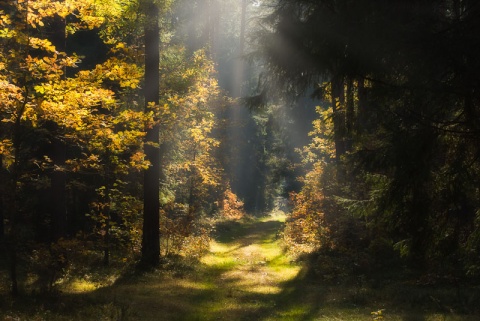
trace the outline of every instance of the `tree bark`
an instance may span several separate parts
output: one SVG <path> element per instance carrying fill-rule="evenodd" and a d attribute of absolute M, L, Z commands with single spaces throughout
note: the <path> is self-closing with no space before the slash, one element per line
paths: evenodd
<path fill-rule="evenodd" d="M 50 199 L 52 218 L 52 232 L 53 241 L 56 241 L 67 235 L 67 207 L 66 184 L 66 173 L 64 169 L 66 160 L 66 151 L 67 147 L 65 141 L 61 138 L 63 129 L 55 123 L 52 134 L 53 138 L 51 143 L 52 153 L 51 157 L 53 161 L 54 169 L 51 178 Z M 66 52 L 67 47 L 66 40 L 66 18 L 56 17 L 52 25 L 53 34 L 51 38 L 55 46 L 57 51 Z M 66 77 L 66 71 L 65 69 L 63 77 Z"/>
<path fill-rule="evenodd" d="M 4 217 L 4 190 L 5 186 L 4 186 L 6 179 L 7 179 L 5 174 L 4 176 L 3 161 L 3 156 L 4 155 L 0 154 L 0 246 L 3 244 L 5 236 Z"/>
<path fill-rule="evenodd" d="M 332 102 L 331 100 L 333 115 L 334 135 L 334 139 L 336 155 L 336 159 L 337 163 L 340 163 L 341 157 L 345 154 L 346 150 L 345 145 L 345 131 L 346 129 L 345 122 L 344 99 L 345 101 L 344 90 L 344 81 L 343 77 L 338 76 L 334 76 L 331 82 L 332 92 L 332 96 L 331 94 Z"/>
<path fill-rule="evenodd" d="M 52 159 L 54 163 L 54 170 L 51 176 L 51 198 L 53 234 L 54 241 L 66 236 L 67 232 L 67 213 L 66 180 L 66 174 L 64 170 L 66 158 L 66 144 L 60 137 L 54 137 L 52 144 L 53 146 Z"/>
<path fill-rule="evenodd" d="M 142 255 L 141 262 L 144 267 L 154 267 L 158 265 L 160 252 L 159 211 L 160 207 L 159 200 L 161 166 L 160 161 L 159 138 L 159 125 L 155 120 L 154 124 L 146 128 L 145 147 L 146 158 L 151 164 L 144 174 L 144 213 L 142 245 Z M 156 4 L 152 1 L 146 6 L 145 45 L 145 83 L 144 87 L 145 103 L 145 111 L 151 112 L 151 103 L 158 105 L 159 101 L 159 82 L 160 74 L 159 70 L 160 54 L 160 32 L 158 23 L 159 15 L 159 10 Z"/>
<path fill-rule="evenodd" d="M 346 87 L 346 130 L 345 147 L 347 152 L 351 151 L 353 147 L 353 143 L 355 123 L 355 114 L 354 91 L 354 83 L 352 77 L 348 77 Z"/>
<path fill-rule="evenodd" d="M 246 0 L 242 0 L 242 8 L 240 26 L 240 34 L 238 54 L 234 62 L 234 67 L 232 89 L 231 95 L 236 98 L 241 97 L 244 95 L 243 87 L 245 78 L 245 65 L 243 57 L 244 56 L 245 44 L 246 15 L 247 3 Z"/>
<path fill-rule="evenodd" d="M 366 97 L 365 81 L 362 77 L 358 77 L 358 106 L 356 124 L 356 131 L 361 134 L 365 129 L 366 125 L 367 118 Z"/>
<path fill-rule="evenodd" d="M 243 56 L 245 52 L 245 42 L 246 22 L 246 16 L 247 4 L 247 0 L 242 0 L 241 22 L 240 33 L 240 47 L 239 52 L 240 50 L 240 55 Z"/>

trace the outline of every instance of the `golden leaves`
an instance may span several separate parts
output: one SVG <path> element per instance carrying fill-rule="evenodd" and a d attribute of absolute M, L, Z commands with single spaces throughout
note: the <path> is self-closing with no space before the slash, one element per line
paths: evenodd
<path fill-rule="evenodd" d="M 26 20 L 30 27 L 35 28 L 44 27 L 44 20 L 49 17 L 58 16 L 63 19 L 70 15 L 74 16 L 77 18 L 76 22 L 70 23 L 67 26 L 67 32 L 70 34 L 80 29 L 92 29 L 101 26 L 105 21 L 104 17 L 97 15 L 95 11 L 95 0 L 64 0 L 60 1 L 44 0 L 36 0 L 34 1 L 17 1 L 19 12 L 25 12 Z"/>
<path fill-rule="evenodd" d="M 143 76 L 143 72 L 140 67 L 134 64 L 126 62 L 116 57 L 112 57 L 102 64 L 97 66 L 94 72 L 99 76 L 105 79 L 116 82 L 122 87 L 127 87 L 131 89 L 137 89 Z"/>

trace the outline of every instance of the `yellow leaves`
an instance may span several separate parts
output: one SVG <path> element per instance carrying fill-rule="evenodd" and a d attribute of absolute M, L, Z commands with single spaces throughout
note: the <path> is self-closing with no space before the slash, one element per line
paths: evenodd
<path fill-rule="evenodd" d="M 14 38 L 16 35 L 17 34 L 15 30 L 8 28 L 5 27 L 0 29 L 0 38 Z"/>
<path fill-rule="evenodd" d="M 42 85 L 38 85 L 34 86 L 35 93 L 36 92 L 42 95 L 45 93 L 45 87 Z"/>
<path fill-rule="evenodd" d="M 334 158 L 335 151 L 334 144 L 332 139 L 333 135 L 333 112 L 332 107 L 325 109 L 317 105 L 316 110 L 317 114 L 319 115 L 317 119 L 313 121 L 313 130 L 309 134 L 311 141 L 301 152 L 304 163 L 314 163 L 325 158 Z"/>
<path fill-rule="evenodd" d="M 35 79 L 40 80 L 58 81 L 63 74 L 63 66 L 61 64 L 56 53 L 51 56 L 37 57 L 33 57 L 29 55 L 25 58 L 24 64 L 25 68 L 30 74 L 31 77 Z"/>
<path fill-rule="evenodd" d="M 149 164 L 141 151 L 143 144 L 145 122 L 153 118 L 153 114 L 129 110 L 133 94 L 126 98 L 121 94 L 138 89 L 144 71 L 137 65 L 124 61 L 130 49 L 126 43 L 115 40 L 114 46 L 121 53 L 92 69 L 65 74 L 66 68 L 75 68 L 81 61 L 77 55 L 57 52 L 50 38 L 46 25 L 54 20 L 65 19 L 67 36 L 81 29 L 91 29 L 99 27 L 106 21 L 104 15 L 112 16 L 105 3 L 110 1 L 120 11 L 122 0 L 18 0 L 14 5 L 19 18 L 13 19 L 0 9 L 0 40 L 9 45 L 0 48 L 0 121 L 7 129 L 2 135 L 0 143 L 3 165 L 7 167 L 13 162 L 11 138 L 14 134 L 8 129 L 17 121 L 28 127 L 32 127 L 49 122 L 55 123 L 63 139 L 78 147 L 83 155 L 66 161 L 68 170 L 79 171 L 83 170 L 95 172 L 109 170 L 116 174 L 147 168 Z M 35 160 L 39 166 L 46 162 Z M 156 111 L 161 106 L 154 106 Z M 3 38 L 11 38 L 7 42 Z"/>
<path fill-rule="evenodd" d="M 12 22 L 10 16 L 10 15 L 5 14 L 4 11 L 0 10 L 0 38 L 13 38 L 16 34 L 16 33 L 14 29 L 9 27 L 10 26 Z"/>
<path fill-rule="evenodd" d="M 0 26 L 6 26 L 11 24 L 12 22 L 10 16 L 10 15 L 5 14 L 3 10 L 0 10 Z"/>
<path fill-rule="evenodd" d="M 23 14 L 27 23 L 31 28 L 38 29 L 45 26 L 45 20 L 56 16 L 65 19 L 70 15 L 76 17 L 75 22 L 69 22 L 66 27 L 67 34 L 72 34 L 78 30 L 83 29 L 93 29 L 101 26 L 105 21 L 105 17 L 97 13 L 96 8 L 96 0 L 45 0 L 23 1 L 17 1 L 17 11 Z M 8 17 L 2 17 L 5 15 L 0 15 L 0 24 L 12 24 Z"/>
<path fill-rule="evenodd" d="M 108 59 L 104 64 L 96 66 L 95 72 L 97 75 L 109 80 L 112 81 L 118 82 L 121 87 L 134 89 L 138 88 L 140 82 L 143 76 L 143 72 L 137 65 L 123 61 L 115 57 Z"/>
<path fill-rule="evenodd" d="M 14 162 L 13 143 L 11 139 L 4 139 L 0 141 L 0 155 L 2 155 L 3 166 L 8 169 Z M 2 165 L 1 163 L 0 166 Z"/>
<path fill-rule="evenodd" d="M 131 155 L 129 165 L 133 168 L 137 169 L 138 170 L 147 170 L 150 164 L 149 162 L 145 160 L 145 154 L 142 152 L 139 151 Z"/>

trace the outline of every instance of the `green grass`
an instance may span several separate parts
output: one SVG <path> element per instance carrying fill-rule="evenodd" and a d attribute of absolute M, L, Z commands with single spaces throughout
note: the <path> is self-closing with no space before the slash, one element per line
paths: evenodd
<path fill-rule="evenodd" d="M 322 282 L 310 272 L 306 263 L 297 262 L 283 252 L 279 235 L 284 223 L 284 216 L 278 214 L 261 218 L 219 223 L 209 252 L 193 265 L 187 265 L 180 261 L 167 264 L 160 270 L 141 275 L 131 275 L 107 286 L 88 280 L 75 280 L 64 287 L 62 295 L 43 299 L 36 296 L 26 296 L 18 300 L 0 303 L 0 320 L 50 320 L 54 321 L 73 320 L 180 320 L 258 320 L 262 321 L 357 320 L 374 320 L 373 312 L 382 309 L 383 320 L 414 321 L 439 321 L 476 320 L 480 318 L 468 309 L 460 310 L 462 300 L 457 299 L 457 305 L 449 305 L 456 294 L 453 289 L 428 289 L 402 284 L 391 284 L 377 289 L 360 282 L 352 284 Z M 471 295 L 464 300 L 474 301 L 479 297 L 473 291 Z"/>

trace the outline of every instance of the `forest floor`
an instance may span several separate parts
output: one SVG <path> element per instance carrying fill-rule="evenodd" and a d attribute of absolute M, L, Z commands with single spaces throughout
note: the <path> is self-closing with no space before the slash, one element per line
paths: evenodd
<path fill-rule="evenodd" d="M 70 291 L 48 300 L 29 299 L 23 303 L 23 310 L 18 308 L 20 303 L 9 306 L 0 304 L 6 311 L 0 311 L 0 320 L 36 320 L 115 320 L 119 321 L 136 320 L 193 320 L 250 320 L 254 321 L 299 320 L 399 320 L 403 321 L 478 320 L 478 316 L 460 314 L 440 304 L 436 298 L 439 292 L 416 290 L 405 292 L 408 299 L 393 302 L 390 297 L 402 289 L 397 287 L 376 290 L 363 285 L 324 284 L 310 275 L 305 262 L 294 261 L 282 250 L 280 234 L 286 216 L 278 214 L 247 220 L 222 222 L 217 224 L 216 233 L 209 252 L 193 265 L 182 263 L 141 275 L 132 275 L 105 287 L 89 286 L 86 281 Z M 428 305 L 416 304 L 416 297 L 432 303 Z"/>

